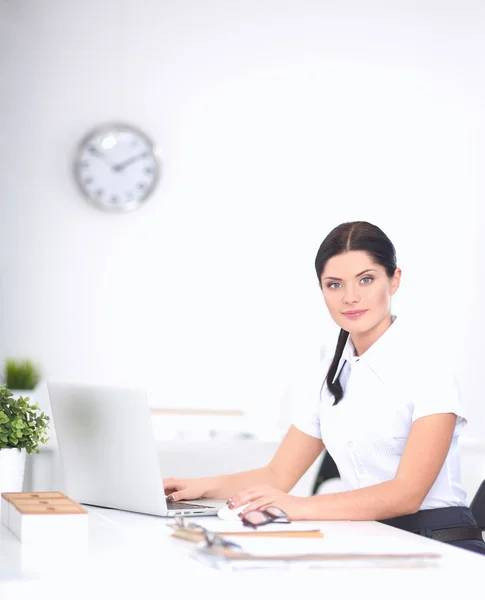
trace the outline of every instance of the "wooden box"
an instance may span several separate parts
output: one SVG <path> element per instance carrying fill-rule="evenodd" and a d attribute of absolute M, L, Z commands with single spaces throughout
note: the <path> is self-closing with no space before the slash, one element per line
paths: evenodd
<path fill-rule="evenodd" d="M 12 531 L 21 542 L 35 542 L 50 543 L 69 542 L 73 541 L 77 543 L 86 541 L 88 532 L 88 513 L 83 507 L 61 492 L 55 491 L 51 492 L 32 492 L 2 493 L 2 507 L 1 514 L 2 524 Z"/>

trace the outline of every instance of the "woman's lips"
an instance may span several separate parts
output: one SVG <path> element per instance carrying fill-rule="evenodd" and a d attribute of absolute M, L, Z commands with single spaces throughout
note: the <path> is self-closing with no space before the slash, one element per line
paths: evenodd
<path fill-rule="evenodd" d="M 367 311 L 367 309 L 364 310 L 347 312 L 343 314 L 345 315 L 345 316 L 351 319 L 357 319 L 363 316 Z"/>

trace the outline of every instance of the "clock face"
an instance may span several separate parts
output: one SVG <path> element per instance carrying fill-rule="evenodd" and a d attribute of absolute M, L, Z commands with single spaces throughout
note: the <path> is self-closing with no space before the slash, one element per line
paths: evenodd
<path fill-rule="evenodd" d="M 155 188 L 160 176 L 160 164 L 155 146 L 145 134 L 133 127 L 122 124 L 112 124 L 96 128 L 83 139 L 78 149 L 75 162 L 75 178 L 84 196 L 98 208 L 112 212 L 124 212 L 136 209 L 148 198 Z"/>

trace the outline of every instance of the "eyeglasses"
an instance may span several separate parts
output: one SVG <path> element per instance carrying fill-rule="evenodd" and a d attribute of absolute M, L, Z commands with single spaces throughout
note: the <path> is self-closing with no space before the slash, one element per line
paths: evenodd
<path fill-rule="evenodd" d="M 196 531 L 203 532 L 207 531 L 206 528 L 199 524 L 188 520 L 185 517 L 179 516 L 174 518 L 174 527 L 182 529 L 188 529 Z"/>
<path fill-rule="evenodd" d="M 275 506 L 269 506 L 263 509 L 248 511 L 241 519 L 244 525 L 255 529 L 260 526 L 273 523 L 282 524 L 289 524 L 291 522 L 287 514 L 281 509 Z"/>
<path fill-rule="evenodd" d="M 191 530 L 202 533 L 204 537 L 205 546 L 209 548 L 231 549 L 241 551 L 242 547 L 238 544 L 225 539 L 216 533 L 209 531 L 203 526 L 188 520 L 184 517 L 179 516 L 174 519 L 173 527 L 181 529 Z"/>
<path fill-rule="evenodd" d="M 242 546 L 234 542 L 225 539 L 221 536 L 216 533 L 204 530 L 204 537 L 205 543 L 208 548 L 230 549 L 240 551 L 242 551 Z"/>

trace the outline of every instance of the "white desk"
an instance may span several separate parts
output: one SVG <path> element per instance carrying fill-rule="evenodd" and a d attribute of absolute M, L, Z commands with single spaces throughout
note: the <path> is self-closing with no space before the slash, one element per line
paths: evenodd
<path fill-rule="evenodd" d="M 485 557 L 374 522 L 323 522 L 316 524 L 323 529 L 326 540 L 347 535 L 350 541 L 358 536 L 368 536 L 370 552 L 373 536 L 393 542 L 397 539 L 414 541 L 421 549 L 444 554 L 440 567 L 419 569 L 389 568 L 385 569 L 344 567 L 340 569 L 296 572 L 282 571 L 226 573 L 204 566 L 189 556 L 193 543 L 171 538 L 167 519 L 113 510 L 87 507 L 89 512 L 89 542 L 86 548 L 52 548 L 41 543 L 38 547 L 22 544 L 4 527 L 0 525 L 0 600 L 20 600 L 25 597 L 38 598 L 107 598 L 130 597 L 136 592 L 136 598 L 206 598 L 231 600 L 235 597 L 266 597 L 271 589 L 271 599 L 280 594 L 285 598 L 294 585 L 300 599 L 307 585 L 310 599 L 319 597 L 318 590 L 331 589 L 338 598 L 378 597 L 389 581 L 393 586 L 392 598 L 409 597 L 409 590 L 416 592 L 432 589 L 434 599 L 449 598 L 452 591 L 456 590 L 456 598 L 466 598 L 473 589 L 482 592 L 484 588 Z M 259 596 L 253 592 L 261 583 L 267 591 Z M 198 520 L 207 526 L 214 517 L 206 517 Z M 365 586 L 369 593 L 362 595 Z"/>

